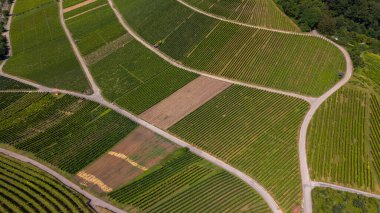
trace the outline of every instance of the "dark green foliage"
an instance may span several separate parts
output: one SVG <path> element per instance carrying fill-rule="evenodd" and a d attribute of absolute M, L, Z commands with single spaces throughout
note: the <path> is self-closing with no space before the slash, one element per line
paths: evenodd
<path fill-rule="evenodd" d="M 316 188 L 312 190 L 313 206 L 313 212 L 319 213 L 332 212 L 336 213 L 351 212 L 371 213 L 375 213 L 380 211 L 380 201 L 374 198 L 371 198 L 360 195 L 342 191 L 338 191 L 328 188 Z"/>
<path fill-rule="evenodd" d="M 96 103 L 82 100 L 77 98 L 65 95 L 54 96 L 54 95 L 39 93 L 32 93 L 23 96 L 9 104 L 3 104 L 5 107 L 0 109 L 0 143 L 4 143 L 12 145 L 19 149 L 27 151 L 67 172 L 74 174 L 92 162 L 117 143 L 136 127 L 136 124 L 124 117 L 109 109 L 103 107 Z M 11 96 L 14 94 L 7 94 Z"/>
<path fill-rule="evenodd" d="M 34 87 L 24 84 L 8 78 L 2 77 L 0 75 L 0 90 L 28 90 L 35 89 Z"/>

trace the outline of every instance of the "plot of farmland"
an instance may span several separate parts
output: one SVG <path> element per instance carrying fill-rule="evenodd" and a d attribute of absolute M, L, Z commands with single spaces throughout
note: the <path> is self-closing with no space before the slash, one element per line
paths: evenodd
<path fill-rule="evenodd" d="M 136 127 L 136 124 L 113 111 L 103 107 L 98 104 L 73 97 L 65 95 L 56 96 L 43 93 L 32 93 L 23 95 L 17 99 L 6 99 L 11 103 L 3 104 L 0 110 L 0 143 L 10 144 L 18 149 L 33 153 L 35 156 L 69 173 L 73 174 L 79 171 L 106 152 L 123 138 Z M 7 94 L 12 97 L 15 94 Z"/>
<path fill-rule="evenodd" d="M 301 196 L 301 185 L 298 154 L 298 133 L 304 115 L 308 108 L 307 103 L 294 98 L 238 86 L 231 86 L 224 91 L 170 128 L 169 130 L 181 138 L 221 159 L 252 177 L 265 187 L 273 196 L 283 210 L 288 211 L 300 204 Z"/>
<path fill-rule="evenodd" d="M 136 1 L 115 0 L 116 5 L 132 28 L 153 45 L 159 41 L 163 42 L 160 49 L 173 58 L 182 62 L 188 66 L 210 73 L 241 81 L 314 96 L 320 95 L 327 90 L 338 81 L 338 73 L 345 70 L 345 59 L 339 50 L 331 44 L 319 38 L 308 36 L 292 35 L 264 30 L 260 30 L 219 21 L 195 12 L 173 0 L 164 0 L 150 1 L 146 0 Z"/>
<path fill-rule="evenodd" d="M 139 117 L 158 127 L 165 130 L 199 107 L 205 103 L 230 86 L 232 84 L 222 81 L 213 79 L 208 77 L 200 76 L 165 99 L 159 103 L 149 109 L 140 115 Z"/>
<path fill-rule="evenodd" d="M 289 18 L 277 7 L 276 3 L 271 0 L 183 0 L 193 6 L 194 6 L 210 13 L 215 14 L 224 18 L 254 25 L 259 26 L 270 28 L 291 31 L 300 31 L 296 24 Z"/>
<path fill-rule="evenodd" d="M 27 85 L 11 79 L 4 77 L 0 76 L 0 90 L 31 90 L 35 89 L 34 87 Z"/>
<path fill-rule="evenodd" d="M 125 34 L 124 30 L 117 20 L 109 6 L 105 6 L 89 12 L 84 14 L 65 21 L 76 42 L 83 55 L 89 54 L 97 49 L 103 45 Z"/>
<path fill-rule="evenodd" d="M 124 139 L 107 153 L 93 163 L 88 167 L 84 169 L 85 173 L 93 175 L 100 180 L 107 186 L 112 189 L 116 188 L 127 183 L 143 173 L 145 171 L 158 163 L 176 149 L 178 148 L 169 142 L 158 136 L 153 132 L 143 127 L 138 127 L 133 131 Z M 88 182 L 87 185 L 96 190 L 101 190 L 100 187 Z M 84 180 L 78 179 L 82 182 Z"/>
<path fill-rule="evenodd" d="M 26 0 L 28 1 L 18 1 L 15 7 L 15 11 L 10 31 L 12 50 L 12 56 L 7 62 L 4 67 L 4 72 L 14 75 L 29 79 L 44 85 L 55 88 L 60 88 L 82 92 L 87 91 L 91 91 L 86 78 L 73 52 L 60 23 L 58 13 L 58 7 L 57 2 L 52 0 L 48 1 L 37 1 L 42 4 L 38 4 L 34 1 Z"/>
<path fill-rule="evenodd" d="M 63 13 L 65 20 L 67 20 L 72 19 L 85 14 L 94 10 L 96 10 L 102 7 L 104 7 L 108 6 L 107 0 L 99 0 L 93 1 L 91 0 L 90 3 L 83 5 L 78 5 L 81 7 L 77 7 L 74 9 Z"/>
<path fill-rule="evenodd" d="M 87 204 L 88 200 L 65 186 L 54 178 L 40 170 L 28 164 L 0 155 L 0 197 L 1 203 L 0 208 L 0 212 L 86 212 L 96 212 Z"/>
<path fill-rule="evenodd" d="M 372 54 L 368 54 L 363 56 L 366 62 L 366 67 L 361 70 L 356 71 L 354 78 L 346 85 L 327 100 L 319 109 L 313 119 L 308 132 L 308 154 L 311 176 L 315 179 L 335 183 L 372 192 L 380 193 L 380 186 L 378 182 L 380 175 L 380 98 L 379 93 L 376 93 L 378 86 L 377 79 L 379 79 L 379 60 L 375 64 L 373 60 L 380 57 Z"/>
<path fill-rule="evenodd" d="M 189 212 L 193 211 L 200 212 L 220 212 L 224 211 L 235 212 L 243 211 L 258 212 L 269 212 L 270 210 L 262 198 L 250 187 L 232 175 L 216 167 L 199 157 L 184 149 L 181 149 L 173 154 L 161 165 L 127 185 L 109 194 L 113 200 L 123 205 L 126 210 L 132 212 L 136 211 L 153 212 Z"/>

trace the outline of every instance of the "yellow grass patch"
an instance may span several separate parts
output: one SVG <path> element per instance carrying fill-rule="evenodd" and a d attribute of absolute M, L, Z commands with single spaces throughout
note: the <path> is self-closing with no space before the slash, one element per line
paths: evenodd
<path fill-rule="evenodd" d="M 112 191 L 112 188 L 111 188 L 105 184 L 99 179 L 95 176 L 87 173 L 83 171 L 81 171 L 77 173 L 77 176 L 81 178 L 86 181 L 96 185 L 97 186 L 103 191 L 108 193 Z"/>
<path fill-rule="evenodd" d="M 136 162 L 134 161 L 124 154 L 111 151 L 107 153 L 110 155 L 121 159 L 122 159 L 126 161 L 135 167 L 136 167 L 144 171 L 148 170 L 147 169 L 146 167 L 140 165 Z"/>

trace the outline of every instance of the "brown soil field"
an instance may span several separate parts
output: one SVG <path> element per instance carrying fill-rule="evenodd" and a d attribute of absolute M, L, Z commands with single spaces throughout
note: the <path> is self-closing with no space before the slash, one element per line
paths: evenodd
<path fill-rule="evenodd" d="M 65 13 L 76 9 L 82 7 L 91 3 L 95 2 L 97 0 L 87 0 L 85 1 L 80 3 L 69 7 L 64 9 L 63 8 L 63 13 Z"/>
<path fill-rule="evenodd" d="M 140 118 L 162 129 L 167 129 L 174 124 L 192 112 L 205 103 L 230 86 L 232 84 L 203 76 L 200 76 L 171 95 L 146 111 L 139 115 Z"/>
<path fill-rule="evenodd" d="M 78 174 L 85 173 L 94 176 L 107 186 L 110 188 L 114 189 L 129 182 L 141 174 L 147 169 L 157 164 L 171 153 L 178 148 L 176 145 L 166 141 L 158 136 L 153 132 L 143 127 L 138 127 L 110 151 L 83 170 L 78 173 Z M 99 192 L 104 192 L 104 188 L 99 187 L 99 185 L 87 180 L 81 178 L 77 175 L 76 180 L 82 184 L 90 188 Z"/>

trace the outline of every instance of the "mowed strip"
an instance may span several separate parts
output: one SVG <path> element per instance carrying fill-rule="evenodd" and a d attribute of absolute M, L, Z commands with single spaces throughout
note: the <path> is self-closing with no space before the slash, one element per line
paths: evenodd
<path fill-rule="evenodd" d="M 160 128 L 164 129 L 168 128 L 192 112 L 205 103 L 230 86 L 232 84 L 203 76 L 200 76 L 162 101 L 157 104 L 141 114 L 139 117 Z"/>
<path fill-rule="evenodd" d="M 78 173 L 77 174 L 77 179 L 81 184 L 97 191 L 108 193 L 114 189 L 129 182 L 153 166 L 157 165 L 159 163 L 172 152 L 178 148 L 175 145 L 168 142 L 158 136 L 153 132 L 143 127 L 138 127 L 132 132 L 120 143 L 111 150 L 88 167 Z"/>
<path fill-rule="evenodd" d="M 76 9 L 84 6 L 94 2 L 98 0 L 87 0 L 85 1 L 80 3 L 69 7 L 64 9 L 63 8 L 63 13 L 65 13 Z"/>

